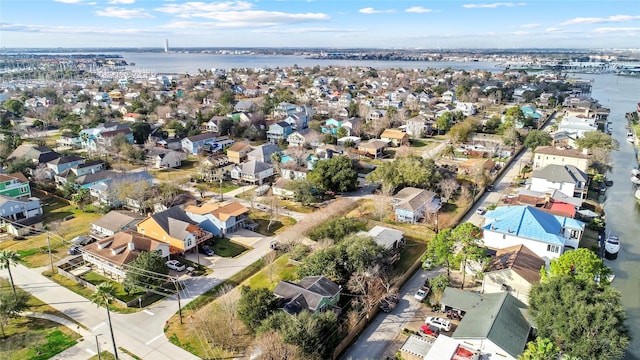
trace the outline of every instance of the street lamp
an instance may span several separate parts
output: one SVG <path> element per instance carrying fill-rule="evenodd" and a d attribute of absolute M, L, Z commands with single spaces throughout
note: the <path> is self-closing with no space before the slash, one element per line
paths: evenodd
<path fill-rule="evenodd" d="M 100 349 L 98 338 L 98 336 L 100 336 L 103 334 L 95 334 L 95 338 L 97 351 L 98 360 L 102 359 L 101 358 Z"/>
<path fill-rule="evenodd" d="M 223 196 L 222 187 L 222 183 L 223 179 L 222 178 L 222 174 L 219 181 L 220 181 L 220 200 L 223 201 L 224 201 Z"/>

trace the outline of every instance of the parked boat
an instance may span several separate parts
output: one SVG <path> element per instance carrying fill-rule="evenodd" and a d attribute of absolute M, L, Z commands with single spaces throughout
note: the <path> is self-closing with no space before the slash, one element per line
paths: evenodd
<path fill-rule="evenodd" d="M 640 189 L 639 189 L 635 191 L 634 196 L 636 200 L 640 201 Z"/>
<path fill-rule="evenodd" d="M 606 240 L 604 245 L 605 249 L 605 258 L 612 260 L 616 259 L 621 246 L 620 240 L 618 235 L 610 233 Z"/>
<path fill-rule="evenodd" d="M 634 168 L 631 170 L 631 174 L 634 176 L 640 175 L 640 170 L 636 168 Z"/>
<path fill-rule="evenodd" d="M 638 176 L 634 175 L 635 176 L 631 176 L 630 180 L 633 184 L 640 185 L 640 178 Z"/>
<path fill-rule="evenodd" d="M 630 131 L 628 131 L 627 134 L 627 141 L 633 143 L 635 140 L 634 134 Z"/>

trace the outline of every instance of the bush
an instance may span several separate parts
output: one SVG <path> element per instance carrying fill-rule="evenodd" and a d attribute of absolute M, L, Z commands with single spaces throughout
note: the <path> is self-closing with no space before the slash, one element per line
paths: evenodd
<path fill-rule="evenodd" d="M 315 241 L 318 241 L 324 239 L 332 239 L 337 243 L 348 235 L 361 229 L 364 227 L 365 224 L 355 219 L 347 218 L 334 218 L 318 226 L 309 233 L 309 238 Z"/>
<path fill-rule="evenodd" d="M 298 261 L 302 261 L 310 252 L 310 248 L 307 246 L 303 244 L 299 244 L 297 245 L 296 245 L 291 254 L 290 258 L 293 260 Z"/>

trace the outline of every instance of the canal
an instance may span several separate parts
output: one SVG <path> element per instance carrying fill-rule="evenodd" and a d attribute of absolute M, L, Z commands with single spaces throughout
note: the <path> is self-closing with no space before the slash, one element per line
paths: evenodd
<path fill-rule="evenodd" d="M 640 78 L 620 77 L 622 76 L 608 75 L 579 75 L 580 78 L 593 80 L 592 87 L 592 97 L 598 101 L 603 106 L 611 110 L 609 118 L 613 128 L 612 135 L 620 144 L 620 150 L 611 153 L 612 171 L 606 176 L 615 183 L 605 193 L 604 207 L 606 215 L 607 232 L 611 231 L 620 235 L 622 244 L 618 259 L 610 261 L 605 259 L 605 264 L 612 269 L 616 276 L 612 285 L 622 293 L 622 301 L 628 317 L 627 324 L 631 332 L 631 342 L 624 360 L 640 360 L 640 207 L 634 198 L 635 186 L 630 181 L 631 169 L 638 164 L 636 160 L 633 145 L 626 141 L 626 124 L 625 113 L 635 111 L 636 105 L 640 100 Z M 606 338 L 607 334 L 600 334 Z"/>

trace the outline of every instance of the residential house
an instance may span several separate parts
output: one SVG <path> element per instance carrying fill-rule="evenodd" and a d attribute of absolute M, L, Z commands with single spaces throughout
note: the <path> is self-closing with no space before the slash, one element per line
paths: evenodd
<path fill-rule="evenodd" d="M 590 157 L 586 154 L 575 149 L 562 149 L 551 146 L 540 146 L 535 149 L 533 160 L 533 168 L 534 170 L 543 168 L 548 165 L 572 165 L 584 172 L 586 172 L 590 163 Z"/>
<path fill-rule="evenodd" d="M 183 160 L 186 160 L 186 153 L 176 151 L 168 149 L 151 149 L 147 154 L 147 162 L 151 163 L 153 167 L 158 169 L 169 168 L 176 168 L 180 167 Z"/>
<path fill-rule="evenodd" d="M 237 164 L 244 162 L 247 158 L 247 154 L 252 151 L 252 147 L 248 143 L 244 142 L 238 142 L 227 148 L 227 155 L 229 162 Z"/>
<path fill-rule="evenodd" d="M 85 246 L 82 249 L 82 257 L 84 261 L 92 265 L 96 271 L 103 275 L 122 282 L 126 277 L 127 269 L 127 265 L 133 261 L 143 252 L 155 251 L 162 257 L 168 259 L 170 254 L 170 244 L 150 237 L 132 230 L 126 230 Z"/>
<path fill-rule="evenodd" d="M 271 143 L 267 143 L 259 146 L 254 149 L 247 154 L 247 160 L 252 162 L 252 160 L 266 163 L 271 164 L 272 155 L 276 152 L 282 154 L 282 150 L 276 145 Z"/>
<path fill-rule="evenodd" d="M 255 104 L 253 101 L 249 100 L 239 100 L 234 107 L 234 110 L 238 112 L 252 112 L 255 108 Z"/>
<path fill-rule="evenodd" d="M 121 205 L 121 199 L 117 199 L 118 188 L 126 184 L 134 185 L 146 181 L 149 185 L 153 185 L 153 177 L 145 170 L 136 172 L 122 173 L 108 170 L 96 173 L 79 176 L 76 180 L 76 186 L 89 189 L 90 195 L 102 204 L 115 205 L 113 206 Z"/>
<path fill-rule="evenodd" d="M 282 121 L 270 125 L 267 132 L 266 136 L 268 141 L 275 144 L 280 140 L 285 140 L 293 131 L 293 130 L 290 124 L 284 121 Z"/>
<path fill-rule="evenodd" d="M 421 221 L 427 215 L 438 213 L 441 205 L 440 201 L 434 192 L 422 189 L 410 187 L 405 187 L 393 196 L 392 204 L 395 214 L 396 221 L 411 223 L 415 223 Z"/>
<path fill-rule="evenodd" d="M 191 136 L 184 138 L 181 142 L 183 150 L 189 154 L 196 155 L 202 151 L 205 145 L 210 145 L 216 142 L 216 136 L 212 133 L 202 133 L 202 134 Z"/>
<path fill-rule="evenodd" d="M 88 106 L 88 103 L 86 102 L 79 102 L 75 104 L 71 107 L 71 109 L 72 113 L 78 115 L 84 115 Z"/>
<path fill-rule="evenodd" d="M 198 223 L 201 228 L 217 236 L 223 237 L 245 227 L 245 221 L 249 219 L 249 209 L 236 201 L 229 201 L 220 203 L 205 203 L 199 206 L 187 206 L 185 209 L 186 214 L 194 221 Z"/>
<path fill-rule="evenodd" d="M 201 130 L 207 132 L 213 132 L 218 133 L 219 131 L 218 125 L 220 121 L 228 118 L 221 116 L 213 116 L 209 121 L 202 123 Z"/>
<path fill-rule="evenodd" d="M 521 111 L 523 112 L 525 119 L 530 119 L 534 121 L 536 125 L 535 126 L 536 128 L 540 126 L 544 120 L 544 115 L 537 110 L 534 106 L 528 105 L 526 105 L 521 107 Z"/>
<path fill-rule="evenodd" d="M 21 173 L 16 173 L 12 174 L 0 174 L 0 195 L 15 198 L 20 198 L 31 197 L 31 193 L 30 184 L 27 178 Z"/>
<path fill-rule="evenodd" d="M 355 136 L 347 136 L 337 139 L 337 145 L 340 146 L 345 146 L 345 144 L 357 147 L 362 141 L 361 137 Z"/>
<path fill-rule="evenodd" d="M 310 117 L 308 112 L 304 111 L 297 111 L 288 115 L 283 121 L 291 125 L 291 128 L 294 130 L 300 131 L 308 128 L 308 124 Z"/>
<path fill-rule="evenodd" d="M 119 232 L 136 229 L 136 225 L 146 217 L 140 214 L 124 210 L 113 210 L 91 223 L 90 234 L 96 237 L 101 238 L 112 236 Z"/>
<path fill-rule="evenodd" d="M 61 155 L 56 152 L 45 146 L 36 146 L 32 144 L 21 144 L 8 156 L 7 161 L 11 162 L 20 159 L 24 159 L 31 160 L 34 165 L 45 164 L 52 160 L 57 158 Z"/>
<path fill-rule="evenodd" d="M 453 91 L 449 90 L 443 92 L 441 98 L 442 102 L 449 103 L 453 103 L 456 99 L 455 93 Z"/>
<path fill-rule="evenodd" d="M 174 138 L 171 138 L 167 139 L 163 139 L 156 141 L 156 146 L 161 148 L 175 150 L 182 150 L 182 144 L 180 139 Z"/>
<path fill-rule="evenodd" d="M 598 131 L 598 126 L 595 118 L 570 117 L 563 118 L 558 127 L 558 132 L 565 132 L 573 135 L 578 138 L 583 137 L 586 132 L 594 131 Z"/>
<path fill-rule="evenodd" d="M 301 147 L 305 146 L 306 140 L 304 135 L 297 131 L 294 132 L 288 135 L 286 139 L 289 146 L 300 147 Z"/>
<path fill-rule="evenodd" d="M 76 179 L 78 177 L 99 172 L 103 170 L 105 165 L 102 160 L 93 160 L 91 161 L 85 162 L 72 167 L 68 168 L 60 173 L 53 176 L 56 184 L 61 185 L 66 184 L 68 180 L 72 178 Z"/>
<path fill-rule="evenodd" d="M 405 145 L 409 145 L 409 135 L 406 133 L 399 130 L 387 129 L 380 135 L 380 139 L 391 144 L 396 147 Z"/>
<path fill-rule="evenodd" d="M 459 111 L 460 112 L 465 116 L 472 116 L 476 114 L 477 113 L 477 109 L 476 105 L 472 103 L 460 102 L 456 102 L 455 107 L 455 111 Z"/>
<path fill-rule="evenodd" d="M 516 360 L 524 351 L 526 344 L 532 335 L 534 326 L 528 313 L 526 305 L 508 293 L 504 292 L 489 294 L 481 294 L 448 287 L 444 291 L 440 302 L 445 310 L 451 309 L 460 311 L 464 315 L 451 337 L 442 334 L 436 338 L 425 358 L 431 360 L 440 360 L 484 358 L 498 358 L 508 360 Z"/>
<path fill-rule="evenodd" d="M 341 288 L 334 282 L 323 276 L 311 276 L 304 278 L 297 283 L 286 281 L 280 281 L 273 291 L 274 295 L 280 299 L 283 310 L 290 314 L 297 314 L 304 310 L 312 312 L 323 312 L 328 310 L 335 311 L 340 311 L 338 304 L 340 298 Z"/>
<path fill-rule="evenodd" d="M 4 220 L 15 221 L 41 216 L 43 213 L 41 204 L 39 198 L 16 198 L 4 195 L 0 195 L 0 218 Z"/>
<path fill-rule="evenodd" d="M 180 207 L 174 206 L 164 211 L 156 213 L 137 224 L 137 231 L 144 235 L 169 244 L 171 253 L 183 253 L 187 251 L 198 251 L 196 246 L 213 237 L 211 233 L 204 230 L 194 221 Z"/>
<path fill-rule="evenodd" d="M 125 113 L 127 114 L 123 115 L 123 121 L 128 122 L 134 123 L 135 122 L 139 119 L 141 115 L 137 113 Z"/>
<path fill-rule="evenodd" d="M 134 141 L 133 134 L 128 124 L 122 124 L 115 122 L 108 122 L 94 128 L 84 129 L 80 131 L 80 136 L 83 140 L 82 147 L 91 152 L 108 149 L 113 139 L 119 134 L 123 134 L 128 143 L 132 144 Z"/>
<path fill-rule="evenodd" d="M 375 158 L 376 159 L 384 157 L 384 151 L 388 146 L 388 142 L 380 140 L 372 139 L 366 142 L 362 142 L 357 145 L 357 150 L 369 157 Z"/>
<path fill-rule="evenodd" d="M 56 141 L 57 144 L 62 146 L 66 146 L 76 148 L 80 148 L 82 145 L 82 140 L 78 135 L 70 133 L 64 133 L 60 135 L 60 136 Z"/>
<path fill-rule="evenodd" d="M 66 170 L 84 163 L 86 160 L 85 158 L 77 155 L 65 155 L 51 161 L 46 164 L 47 168 L 51 169 L 56 175 L 60 174 Z"/>
<path fill-rule="evenodd" d="M 200 162 L 200 166 L 197 167 L 197 172 L 200 176 L 203 181 L 207 182 L 211 182 L 218 181 L 227 177 L 229 173 L 235 164 L 230 162 L 228 156 L 222 155 L 213 155 L 208 157 Z"/>
<path fill-rule="evenodd" d="M 367 116 L 367 121 L 375 121 L 380 120 L 386 117 L 387 113 L 387 111 L 385 110 L 378 109 L 374 109 L 370 111 Z"/>
<path fill-rule="evenodd" d="M 333 118 L 329 118 L 331 119 L 326 120 L 324 124 L 321 128 L 321 132 L 324 134 L 328 134 L 329 133 L 335 135 L 337 134 L 338 129 L 342 127 L 343 123 L 342 121 L 337 120 Z"/>
<path fill-rule="evenodd" d="M 222 151 L 227 148 L 233 145 L 235 142 L 234 140 L 226 137 L 219 137 L 211 144 L 205 144 L 202 149 L 202 151 L 209 153 L 214 153 Z"/>
<path fill-rule="evenodd" d="M 426 120 L 426 119 L 423 115 L 419 115 L 409 119 L 406 121 L 405 130 L 407 134 L 411 137 L 418 138 L 423 136 L 432 132 L 432 122 Z"/>
<path fill-rule="evenodd" d="M 533 171 L 531 177 L 531 183 L 530 190 L 542 192 L 549 192 L 554 190 L 558 190 L 566 195 L 580 199 L 586 199 L 588 188 L 589 178 L 587 174 L 573 165 L 547 165 L 544 167 Z"/>
<path fill-rule="evenodd" d="M 294 104 L 289 103 L 285 102 L 280 102 L 274 109 L 274 117 L 279 118 L 284 118 L 291 114 L 295 113 L 298 110 L 296 105 Z"/>
<path fill-rule="evenodd" d="M 371 238 L 380 246 L 388 250 L 396 250 L 404 246 L 405 241 L 402 231 L 382 226 L 377 225 L 368 231 L 362 231 L 357 233 L 357 235 L 362 236 L 367 236 Z"/>
<path fill-rule="evenodd" d="M 553 259 L 558 258 L 567 249 L 578 249 L 585 227 L 583 222 L 570 218 L 548 213 L 535 207 L 518 205 L 516 206 L 502 206 L 485 213 L 485 224 L 483 228 L 483 242 L 485 246 L 494 249 L 503 249 L 518 245 L 524 245 L 540 257 L 544 259 L 547 264 Z"/>
<path fill-rule="evenodd" d="M 283 177 L 278 178 L 272 186 L 272 191 L 273 195 L 278 196 L 285 199 L 292 199 L 295 195 L 294 191 L 288 189 L 287 186 L 292 180 L 288 178 L 283 176 Z"/>
<path fill-rule="evenodd" d="M 250 160 L 242 164 L 234 166 L 230 171 L 230 175 L 232 179 L 247 183 L 262 185 L 263 182 L 274 174 L 274 170 L 271 164 L 255 160 Z"/>

